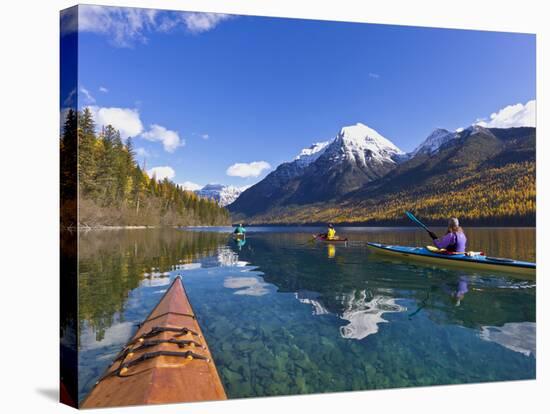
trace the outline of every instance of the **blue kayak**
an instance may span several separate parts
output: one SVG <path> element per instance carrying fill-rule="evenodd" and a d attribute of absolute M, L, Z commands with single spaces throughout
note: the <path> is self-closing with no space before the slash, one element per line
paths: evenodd
<path fill-rule="evenodd" d="M 535 275 L 536 271 L 536 263 L 515 260 L 511 259 L 486 256 L 480 252 L 454 253 L 443 252 L 433 246 L 423 247 L 414 247 L 394 245 L 386 245 L 379 243 L 367 242 L 369 250 L 373 252 L 406 260 L 413 260 L 436 264 L 457 266 L 467 268 L 473 268 L 483 270 L 518 273 Z"/>

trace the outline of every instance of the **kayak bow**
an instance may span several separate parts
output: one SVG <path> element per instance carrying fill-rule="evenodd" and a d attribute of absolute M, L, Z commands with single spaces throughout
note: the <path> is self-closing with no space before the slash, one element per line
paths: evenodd
<path fill-rule="evenodd" d="M 87 408 L 145 404 L 184 402 L 227 399 L 226 395 L 210 352 L 187 297 L 179 275 L 165 293 L 158 304 L 140 326 L 136 333 L 115 359 L 80 406 Z"/>
<path fill-rule="evenodd" d="M 370 242 L 366 244 L 372 252 L 404 259 L 436 264 L 473 268 L 483 270 L 518 273 L 531 275 L 535 275 L 536 271 L 536 263 L 504 258 L 489 257 L 481 254 L 446 254 L 435 251 L 427 247 L 415 247 L 391 245 Z"/>

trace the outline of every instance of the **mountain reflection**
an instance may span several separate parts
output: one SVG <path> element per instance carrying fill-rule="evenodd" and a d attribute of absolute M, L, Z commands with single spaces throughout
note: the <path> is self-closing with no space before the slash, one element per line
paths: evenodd
<path fill-rule="evenodd" d="M 278 234 L 253 234 L 248 239 L 254 250 L 233 251 L 238 258 L 254 265 L 262 272 L 265 282 L 275 285 L 280 292 L 293 292 L 297 300 L 312 307 L 312 315 L 332 314 L 350 322 L 340 330 L 344 338 L 363 339 L 378 332 L 380 324 L 388 322 L 382 315 L 389 313 L 405 312 L 408 306 L 412 316 L 422 312 L 436 323 L 458 325 L 480 330 L 485 326 L 501 326 L 508 322 L 535 321 L 535 308 L 529 305 L 521 307 L 521 313 L 517 312 L 517 289 L 523 289 L 522 300 L 534 301 L 535 290 L 533 283 L 512 279 L 501 275 L 481 274 L 434 268 L 394 261 L 390 266 L 387 261 L 368 256 L 360 245 L 348 247 L 338 245 L 334 256 L 326 256 L 326 246 L 303 242 L 305 235 L 298 233 Z M 520 240 L 528 239 L 521 231 L 505 229 L 505 234 L 513 234 Z M 478 230 L 489 245 L 496 245 L 491 241 L 491 233 L 484 233 Z M 412 235 L 398 232 L 396 238 L 408 240 Z M 386 231 L 371 237 L 389 237 Z M 365 234 L 359 234 L 353 238 L 363 239 Z M 506 251 L 497 253 L 506 256 Z M 368 289 L 359 288 L 367 285 Z M 411 303 L 405 307 L 404 302 Z"/>
<path fill-rule="evenodd" d="M 396 299 L 390 297 L 378 295 L 373 297 L 364 290 L 358 292 L 354 292 L 346 296 L 343 301 L 345 309 L 340 318 L 349 321 L 349 324 L 340 328 L 342 337 L 350 339 L 363 339 L 370 335 L 378 333 L 378 324 L 389 322 L 381 316 L 386 313 L 405 312 L 407 308 L 396 303 Z"/>
<path fill-rule="evenodd" d="M 361 241 L 381 239 L 406 244 L 418 244 L 414 231 L 393 233 L 389 231 L 340 232 L 354 241 L 347 246 L 335 246 L 334 256 L 329 258 L 326 245 L 310 243 L 312 231 L 295 228 L 261 232 L 250 231 L 246 245 L 241 248 L 226 234 L 202 231 L 190 232 L 175 229 L 89 232 L 80 234 L 79 315 L 79 396 L 84 396 L 155 304 L 176 275 L 182 275 L 189 297 L 209 344 L 228 394 L 232 397 L 239 397 L 350 390 L 534 378 L 536 365 L 535 282 L 497 274 L 484 274 L 379 260 L 369 255 Z M 488 245 L 498 245 L 494 255 L 511 256 L 506 244 L 497 244 L 498 239 L 511 232 L 492 229 L 483 233 Z M 518 229 L 510 233 L 532 242 L 520 248 L 528 252 L 534 249 L 534 231 Z"/>
<path fill-rule="evenodd" d="M 510 350 L 521 353 L 527 356 L 534 355 L 536 354 L 536 324 L 533 322 L 525 322 L 521 323 L 506 323 L 500 327 L 490 326 L 484 326 L 479 336 L 484 340 L 497 343 Z"/>

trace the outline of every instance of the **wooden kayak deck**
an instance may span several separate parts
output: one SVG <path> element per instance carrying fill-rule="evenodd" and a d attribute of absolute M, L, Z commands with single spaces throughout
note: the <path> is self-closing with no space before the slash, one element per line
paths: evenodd
<path fill-rule="evenodd" d="M 227 398 L 209 349 L 186 294 L 179 275 L 164 294 L 159 303 L 141 325 L 138 330 L 82 403 L 81 408 L 87 408 L 216 400 L 222 400 Z"/>

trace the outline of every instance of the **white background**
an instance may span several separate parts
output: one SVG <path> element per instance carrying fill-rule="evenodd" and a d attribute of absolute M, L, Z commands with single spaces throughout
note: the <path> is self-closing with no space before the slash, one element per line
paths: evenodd
<path fill-rule="evenodd" d="M 76 3 L 60 0 L 34 1 L 3 1 L 0 13 L 0 172 L 0 213 L 2 234 L 0 238 L 0 291 L 1 319 L 0 405 L 4 413 L 23 412 L 40 413 L 67 412 L 73 409 L 57 404 L 58 372 L 58 306 L 59 300 L 58 255 L 58 88 L 59 84 L 58 11 Z M 548 121 L 548 83 L 543 75 L 549 71 L 549 11 L 544 10 L 545 1 L 478 1 L 465 0 L 450 2 L 439 0 L 368 1 L 244 0 L 112 0 L 101 4 L 246 14 L 443 27 L 528 32 L 537 34 L 537 158 L 538 234 L 537 255 L 538 269 L 537 292 L 537 380 L 496 384 L 449 386 L 288 397 L 233 400 L 228 402 L 110 409 L 100 412 L 165 413 L 228 413 L 331 412 L 388 412 L 455 413 L 491 411 L 497 413 L 542 412 L 541 405 L 548 405 L 550 389 L 548 375 L 548 319 L 547 315 L 549 295 L 543 279 L 548 273 L 548 255 L 543 252 L 550 247 L 548 221 L 548 159 L 550 155 L 545 126 Z"/>

